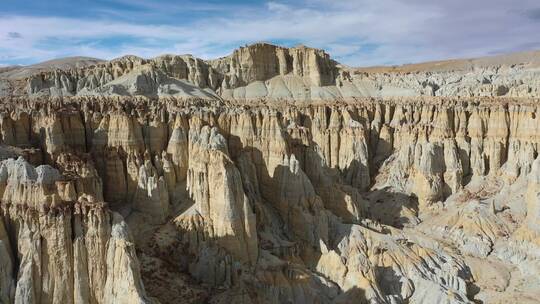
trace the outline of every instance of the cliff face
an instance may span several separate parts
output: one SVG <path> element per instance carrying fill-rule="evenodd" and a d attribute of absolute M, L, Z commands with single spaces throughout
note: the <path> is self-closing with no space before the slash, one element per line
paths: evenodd
<path fill-rule="evenodd" d="M 110 211 L 105 203 L 99 200 L 101 193 L 101 181 L 92 167 L 63 155 L 58 158 L 58 166 L 64 170 L 64 177 L 56 169 L 48 165 L 33 166 L 21 158 L 3 160 L 0 166 L 2 203 L 2 301 L 6 303 L 138 303 L 148 302 L 141 280 L 139 266 L 134 247 L 126 225 L 121 216 Z"/>
<path fill-rule="evenodd" d="M 0 192 L 1 196 L 0 247 L 0 298 L 3 302 L 68 303 L 234 302 L 259 303 L 463 303 L 518 298 L 522 302 L 533 301 L 539 286 L 538 171 L 539 128 L 536 103 L 515 99 L 431 98 L 363 99 L 314 103 L 252 102 L 167 98 L 72 97 L 61 99 L 4 99 L 1 103 Z M 246 82 L 286 65 L 278 58 L 273 65 L 240 71 Z"/>
<path fill-rule="evenodd" d="M 446 61 L 393 67 L 351 68 L 339 64 L 322 50 L 301 46 L 286 48 L 264 43 L 258 43 L 237 49 L 229 56 L 212 60 L 202 60 L 189 55 L 166 55 L 151 59 L 144 59 L 134 56 L 127 56 L 106 62 L 95 60 L 79 60 L 80 64 L 58 64 L 50 63 L 48 68 L 44 68 L 45 64 L 0 73 L 0 96 L 24 95 L 35 96 L 112 96 L 191 97 L 213 99 L 220 97 L 228 100 L 265 99 L 311 100 L 347 99 L 353 97 L 396 97 L 411 96 L 484 97 L 502 96 L 509 97 L 540 97 L 539 72 L 540 56 L 538 52 L 523 53 L 476 59 Z"/>
<path fill-rule="evenodd" d="M 285 48 L 262 43 L 236 49 L 230 56 L 206 61 L 187 55 L 166 55 L 151 59 L 128 56 L 106 62 L 93 59 L 63 60 L 31 67 L 0 70 L 0 137 L 0 303 L 294 303 L 535 303 L 540 296 L 540 231 L 539 212 L 540 172 L 537 74 L 540 61 L 535 53 L 394 67 L 350 68 L 336 63 L 324 51 L 305 47 Z"/>
<path fill-rule="evenodd" d="M 89 95 L 135 95 L 215 98 L 219 95 L 224 98 L 234 98 L 238 99 L 267 97 L 307 99 L 313 97 L 333 96 L 335 89 L 335 80 L 337 75 L 337 63 L 330 59 L 329 55 L 323 51 L 302 46 L 289 49 L 268 44 L 260 43 L 238 49 L 230 56 L 210 61 L 206 61 L 187 55 L 167 55 L 148 60 L 132 56 L 128 56 L 80 69 L 46 71 L 32 76 L 28 78 L 24 94 L 58 96 Z M 320 89 L 327 86 L 334 88 Z"/>

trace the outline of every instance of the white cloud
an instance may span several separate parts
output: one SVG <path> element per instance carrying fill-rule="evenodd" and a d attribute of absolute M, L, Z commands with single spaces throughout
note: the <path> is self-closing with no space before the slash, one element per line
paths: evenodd
<path fill-rule="evenodd" d="M 109 59 L 126 54 L 150 57 L 165 53 L 191 53 L 196 56 L 207 58 L 225 55 L 237 46 L 257 41 L 293 41 L 328 50 L 339 60 L 350 65 L 371 65 L 389 63 L 402 63 L 458 57 L 468 57 L 540 47 L 538 14 L 529 13 L 540 8 L 533 0 L 522 0 L 516 9 L 516 0 L 465 0 L 443 1 L 413 0 L 354 0 L 337 2 L 329 0 L 305 0 L 300 3 L 270 1 L 259 7 L 225 11 L 222 5 L 200 5 L 192 8 L 217 12 L 207 14 L 193 22 L 175 25 L 137 23 L 112 19 L 100 19 L 96 20 L 54 17 L 18 16 L 1 16 L 0 21 L 0 64 L 20 61 L 33 62 L 62 56 L 83 55 Z M 139 0 L 136 4 L 162 12 L 167 9 Z"/>

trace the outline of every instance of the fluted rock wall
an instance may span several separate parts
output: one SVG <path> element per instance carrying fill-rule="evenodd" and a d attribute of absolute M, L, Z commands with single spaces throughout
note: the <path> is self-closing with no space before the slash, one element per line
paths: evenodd
<path fill-rule="evenodd" d="M 538 230 L 536 226 L 539 125 L 536 104 L 512 99 L 362 99 L 318 104 L 252 103 L 173 99 L 79 97 L 62 99 L 7 99 L 2 103 L 1 148 L 26 158 L 4 160 L 0 169 L 2 220 L 0 227 L 0 299 L 23 302 L 80 303 L 174 301 L 243 301 L 255 303 L 348 303 L 359 298 L 372 303 L 469 303 L 474 299 L 488 299 L 500 291 L 481 278 L 468 258 L 495 259 L 524 270 L 523 276 L 535 274 Z M 142 282 L 155 292 L 165 280 L 185 291 L 206 295 L 188 300 L 178 292 L 146 294 Z M 474 293 L 479 284 L 486 292 Z M 132 242 L 128 230 L 135 231 Z"/>
<path fill-rule="evenodd" d="M 129 235 L 128 228 L 120 216 L 108 210 L 104 203 L 96 201 L 97 197 L 89 194 L 84 190 L 100 192 L 99 185 L 93 189 L 85 189 L 87 176 L 76 179 L 64 179 L 57 170 L 47 165 L 41 165 L 35 168 L 23 159 L 5 159 L 0 166 L 0 178 L 2 201 L 2 213 L 3 249 L 1 258 L 5 273 L 1 284 L 7 288 L 2 290 L 2 299 L 7 303 L 150 303 L 142 285 L 134 246 Z M 8 276 L 17 269 L 18 273 Z"/>
<path fill-rule="evenodd" d="M 238 49 L 228 56 L 211 60 L 204 60 L 188 55 L 165 55 L 150 59 L 144 59 L 134 56 L 126 56 L 106 62 L 94 61 L 78 65 L 59 66 L 51 65 L 49 69 L 37 69 L 21 67 L 19 71 L 0 72 L 0 96 L 106 96 L 191 97 L 211 99 L 219 98 L 240 100 L 264 98 L 278 100 L 331 100 L 364 97 L 440 96 L 455 97 L 540 97 L 539 71 L 540 56 L 538 52 L 520 53 L 475 59 L 446 61 L 389 67 L 355 68 L 341 65 L 322 50 L 301 46 L 287 48 L 264 43 L 255 43 Z"/>
<path fill-rule="evenodd" d="M 246 86 L 256 81 L 265 81 L 279 75 L 283 76 L 287 75 L 296 76 L 305 79 L 310 86 L 318 87 L 331 85 L 335 84 L 335 78 L 337 70 L 336 65 L 324 51 L 303 46 L 299 46 L 294 48 L 285 48 L 263 43 L 260 43 L 240 48 L 234 51 L 232 55 L 224 58 L 209 62 L 219 73 L 224 75 L 224 81 L 222 85 L 222 89 L 232 89 Z"/>
<path fill-rule="evenodd" d="M 127 56 L 93 66 L 70 70 L 58 70 L 31 75 L 27 80 L 26 93 L 30 95 L 64 96 L 83 95 L 131 95 L 215 98 L 220 95 L 226 98 L 253 98 L 269 96 L 280 97 L 296 97 L 304 99 L 311 94 L 305 95 L 304 89 L 317 91 L 319 87 L 335 85 L 335 79 L 337 71 L 336 64 L 324 51 L 301 46 L 289 49 L 268 44 L 260 43 L 238 49 L 230 56 L 206 62 L 188 55 L 165 55 L 149 60 L 131 56 Z M 273 79 L 274 84 L 264 83 Z"/>

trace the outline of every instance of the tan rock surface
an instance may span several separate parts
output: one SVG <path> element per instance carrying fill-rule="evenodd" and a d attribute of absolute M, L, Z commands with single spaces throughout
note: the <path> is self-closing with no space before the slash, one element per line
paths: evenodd
<path fill-rule="evenodd" d="M 522 97 L 540 97 L 540 85 L 538 81 L 539 52 L 520 53 L 476 59 L 447 61 L 391 67 L 353 68 L 341 65 L 322 50 L 301 46 L 287 48 L 264 43 L 257 43 L 236 49 L 230 56 L 206 61 L 189 55 L 164 55 L 149 60 L 133 56 L 126 56 L 106 62 L 85 58 L 69 58 L 16 69 L 0 73 L 0 96 L 20 95 L 39 96 L 134 96 L 165 97 L 169 96 L 211 99 L 219 98 L 240 100 L 264 98 L 274 99 L 315 100 L 344 99 L 355 97 L 450 96 L 474 97 L 491 96 Z"/>
<path fill-rule="evenodd" d="M 104 63 L 40 71 L 26 80 L 28 95 L 0 100 L 0 302 L 15 303 L 472 303 L 532 302 L 540 296 L 539 155 L 540 136 L 534 75 L 535 57 L 517 66 L 514 59 L 449 64 L 438 68 L 415 66 L 392 69 L 354 69 L 341 66 L 322 51 L 300 46 L 290 49 L 259 43 L 236 50 L 231 56 L 207 62 L 190 56 L 167 55 L 148 60 L 130 56 Z M 386 96 L 398 94 L 416 97 L 364 98 L 358 96 Z M 417 95 L 448 95 L 453 97 L 421 97 Z M 487 80 L 478 79 L 478 68 Z M 503 94 L 508 97 L 477 97 Z"/>

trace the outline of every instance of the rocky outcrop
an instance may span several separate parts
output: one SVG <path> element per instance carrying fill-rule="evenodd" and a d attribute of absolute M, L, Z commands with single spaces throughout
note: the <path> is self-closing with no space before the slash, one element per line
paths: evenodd
<path fill-rule="evenodd" d="M 395 67 L 369 68 L 358 68 L 349 72 L 351 81 L 362 96 L 375 96 L 379 97 L 390 96 L 444 96 L 467 97 L 497 96 L 518 97 L 538 97 L 538 82 L 535 80 L 538 66 L 538 52 L 528 52 L 475 59 L 463 60 L 453 60 Z"/>
<path fill-rule="evenodd" d="M 456 60 L 388 67 L 354 68 L 344 66 L 331 59 L 325 51 L 302 46 L 287 48 L 264 43 L 257 43 L 236 49 L 230 56 L 206 61 L 189 55 L 165 55 L 150 59 L 144 59 L 134 56 L 126 56 L 106 62 L 84 59 L 71 63 L 71 59 L 65 59 L 69 64 L 44 63 L 36 66 L 22 67 L 0 73 L 0 96 L 105 96 L 192 97 L 210 99 L 218 98 L 239 100 L 263 98 L 277 100 L 316 100 L 343 99 L 358 97 L 444 96 L 451 97 L 539 97 L 538 68 L 540 61 L 538 52 L 520 53 L 478 59 Z"/>
<path fill-rule="evenodd" d="M 3 298 L 9 303 L 150 303 L 142 285 L 134 246 L 122 217 L 108 210 L 104 203 L 95 200 L 102 194 L 94 195 L 86 193 L 84 186 L 86 177 L 73 180 L 75 172 L 70 172 L 70 178 L 61 175 L 59 171 L 47 165 L 42 165 L 35 168 L 23 159 L 5 159 L 0 166 L 0 178 L 2 201 L 2 229 L 4 237 L 2 243 L 3 287 Z M 12 271 L 11 279 L 6 276 Z"/>
<path fill-rule="evenodd" d="M 540 295 L 538 204 L 540 162 L 538 152 L 537 56 L 533 54 L 386 68 L 348 68 L 335 62 L 323 51 L 302 46 L 287 48 L 260 43 L 240 48 L 227 57 L 206 61 L 189 56 L 166 55 L 151 59 L 127 56 L 107 62 L 93 61 L 35 69 L 27 73 L 16 69 L 0 74 L 0 91 L 9 93 L 0 103 L 0 303 L 354 303 L 413 303 L 534 302 Z"/>
<path fill-rule="evenodd" d="M 243 189 L 240 173 L 228 156 L 227 145 L 224 137 L 218 133 L 217 129 L 204 126 L 199 129 L 190 130 L 189 139 L 190 145 L 189 149 L 190 159 L 187 177 L 187 189 L 195 204 L 185 213 L 191 219 L 195 217 L 200 218 L 207 226 L 203 229 L 211 233 L 209 237 L 215 239 L 218 244 L 225 249 L 235 258 L 243 262 L 252 264 L 256 261 L 258 253 L 256 230 L 256 218 L 249 201 Z M 178 221 L 190 220 L 181 216 Z"/>
<path fill-rule="evenodd" d="M 194 294 L 193 301 L 241 301 L 261 303 L 347 303 L 359 299 L 372 303 L 463 303 L 505 295 L 520 294 L 519 284 L 503 280 L 495 282 L 478 271 L 486 264 L 518 269 L 509 279 L 535 281 L 538 248 L 534 216 L 537 167 L 536 106 L 512 99 L 368 99 L 312 104 L 260 103 L 194 99 L 86 97 L 56 99 L 15 99 L 2 102 L 1 139 L 7 158 L 21 154 L 22 158 L 4 160 L 0 170 L 2 218 L 0 229 L 0 296 L 7 301 L 62 302 L 126 302 L 179 301 L 188 294 Z M 179 290 L 165 293 L 162 285 L 169 281 Z M 523 291 L 521 299 L 532 295 L 531 291 Z"/>

